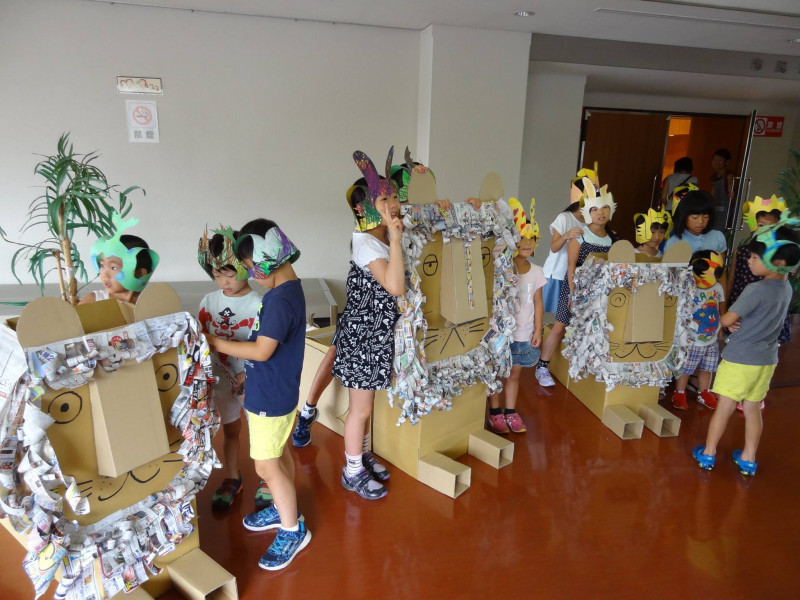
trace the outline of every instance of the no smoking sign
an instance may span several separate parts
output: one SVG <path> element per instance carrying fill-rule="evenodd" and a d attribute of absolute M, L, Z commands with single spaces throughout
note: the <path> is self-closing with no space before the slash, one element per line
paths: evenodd
<path fill-rule="evenodd" d="M 158 143 L 159 139 L 157 109 L 156 103 L 133 100 L 126 100 L 126 107 L 129 142 L 138 143 Z"/>

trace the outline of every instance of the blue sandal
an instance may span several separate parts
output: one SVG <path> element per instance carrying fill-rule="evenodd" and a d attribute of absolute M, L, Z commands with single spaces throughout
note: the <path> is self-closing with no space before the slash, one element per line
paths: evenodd
<path fill-rule="evenodd" d="M 758 461 L 747 461 L 741 459 L 742 450 L 735 450 L 732 454 L 732 459 L 739 469 L 741 474 L 746 476 L 753 477 L 755 476 L 758 466 Z"/>
<path fill-rule="evenodd" d="M 713 470 L 715 463 L 715 456 L 712 456 L 704 454 L 705 446 L 696 446 L 692 451 L 692 455 L 695 460 L 700 468 L 708 471 Z"/>

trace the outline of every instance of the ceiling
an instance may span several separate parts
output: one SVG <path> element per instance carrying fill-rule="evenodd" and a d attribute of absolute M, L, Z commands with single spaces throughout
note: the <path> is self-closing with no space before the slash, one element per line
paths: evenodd
<path fill-rule="evenodd" d="M 789 39 L 800 39 L 800 0 L 704 0 L 697 2 L 674 0 L 198 0 L 88 0 L 100 2 L 224 13 L 258 17 L 262 16 L 421 30 L 431 24 L 529 32 L 555 35 L 786 55 L 800 57 L 800 42 L 788 43 Z M 534 12 L 530 17 L 517 17 L 514 13 L 521 10 Z"/>

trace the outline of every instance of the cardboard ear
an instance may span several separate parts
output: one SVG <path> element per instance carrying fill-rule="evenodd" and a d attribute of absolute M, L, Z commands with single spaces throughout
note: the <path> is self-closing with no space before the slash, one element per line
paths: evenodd
<path fill-rule="evenodd" d="M 181 311 L 180 299 L 178 295 L 172 287 L 165 283 L 155 283 L 149 285 L 140 295 L 137 301 L 134 309 L 135 321 L 142 321 L 151 318 L 167 315 Z"/>
<path fill-rule="evenodd" d="M 426 173 L 412 172 L 411 175 L 408 187 L 408 202 L 411 204 L 434 204 L 438 200 L 435 180 L 432 173 L 429 169 Z"/>
<path fill-rule="evenodd" d="M 23 348 L 42 346 L 51 342 L 79 337 L 84 335 L 84 330 L 79 316 L 74 307 L 60 298 L 48 297 L 42 297 L 34 300 L 24 308 L 18 321 L 16 328 L 18 339 Z"/>
<path fill-rule="evenodd" d="M 504 197 L 504 189 L 501 177 L 496 173 L 491 172 L 485 176 L 481 184 L 479 198 L 482 202 L 495 201 Z"/>
<path fill-rule="evenodd" d="M 682 241 L 673 245 L 665 251 L 661 263 L 671 263 L 688 264 L 691 258 L 692 252 L 691 247 L 688 242 Z"/>
<path fill-rule="evenodd" d="M 613 244 L 609 250 L 608 255 L 608 261 L 611 263 L 632 263 L 636 262 L 636 254 L 633 246 L 628 240 L 620 240 Z"/>

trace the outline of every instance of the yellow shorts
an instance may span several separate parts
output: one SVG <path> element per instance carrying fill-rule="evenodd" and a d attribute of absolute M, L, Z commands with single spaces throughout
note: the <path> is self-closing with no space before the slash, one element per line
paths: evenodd
<path fill-rule="evenodd" d="M 713 392 L 732 399 L 737 402 L 745 401 L 758 402 L 764 399 L 767 394 L 774 371 L 777 365 L 745 365 L 722 360 L 719 365 L 713 387 Z"/>
<path fill-rule="evenodd" d="M 284 447 L 293 429 L 295 417 L 295 411 L 280 417 L 264 417 L 247 411 L 250 440 L 250 457 L 255 460 L 265 460 L 278 458 L 282 455 Z"/>

